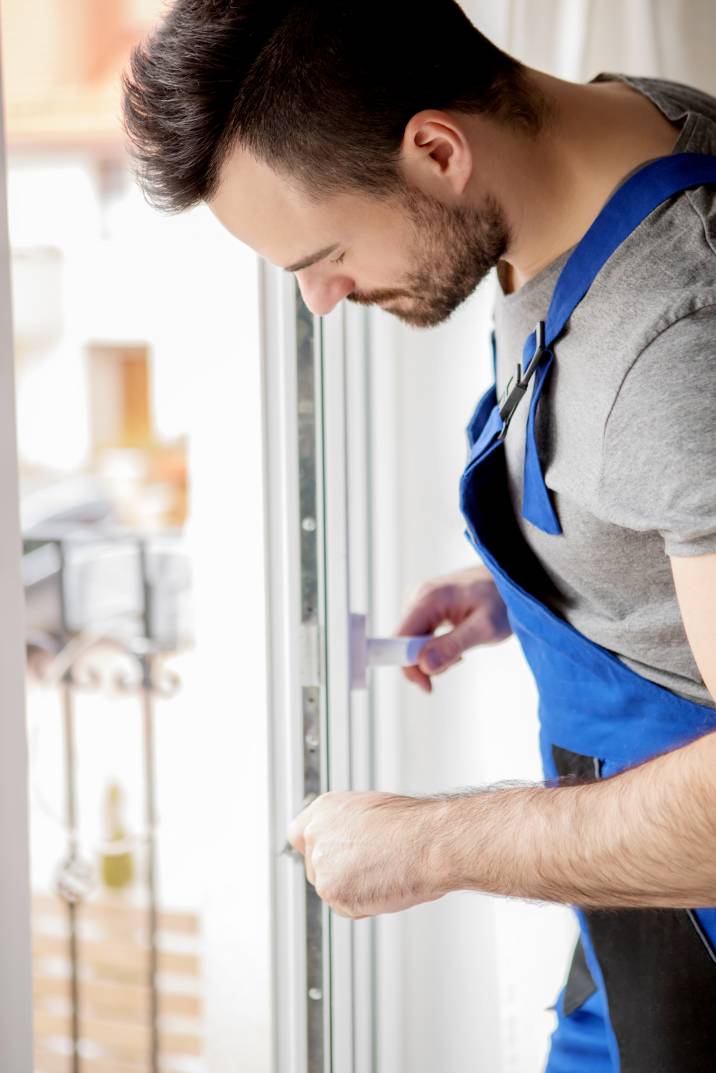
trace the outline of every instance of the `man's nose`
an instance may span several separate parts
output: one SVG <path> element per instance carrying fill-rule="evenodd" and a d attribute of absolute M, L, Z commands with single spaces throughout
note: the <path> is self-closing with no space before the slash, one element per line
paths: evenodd
<path fill-rule="evenodd" d="M 298 272 L 297 279 L 304 303 L 313 314 L 319 316 L 324 316 L 331 312 L 343 299 L 355 289 L 355 281 L 346 275 L 336 276 L 329 279 L 309 278 L 308 274 L 303 276 Z"/>

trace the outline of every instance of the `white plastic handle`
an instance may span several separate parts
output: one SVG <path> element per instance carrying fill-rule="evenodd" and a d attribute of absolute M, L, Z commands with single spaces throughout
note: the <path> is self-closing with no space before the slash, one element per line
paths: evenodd
<path fill-rule="evenodd" d="M 411 666 L 417 663 L 420 651 L 425 644 L 433 635 L 378 637 L 366 638 L 366 616 L 362 614 L 352 613 L 350 617 L 351 651 L 351 689 L 367 688 L 367 667 L 372 666 Z"/>
<path fill-rule="evenodd" d="M 402 666 L 413 665 L 417 663 L 420 650 L 431 635 L 425 636 L 407 636 L 380 638 L 367 638 L 367 666 L 386 665 L 395 665 Z"/>

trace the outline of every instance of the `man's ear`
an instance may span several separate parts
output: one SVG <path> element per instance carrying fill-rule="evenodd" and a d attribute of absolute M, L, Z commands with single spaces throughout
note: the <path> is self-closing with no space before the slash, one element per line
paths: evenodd
<path fill-rule="evenodd" d="M 473 163 L 472 151 L 465 129 L 458 119 L 446 112 L 435 110 L 424 110 L 412 116 L 406 126 L 401 147 L 401 163 L 406 179 L 426 192 L 436 194 L 449 191 L 453 196 L 459 197 L 463 193 L 472 173 Z"/>

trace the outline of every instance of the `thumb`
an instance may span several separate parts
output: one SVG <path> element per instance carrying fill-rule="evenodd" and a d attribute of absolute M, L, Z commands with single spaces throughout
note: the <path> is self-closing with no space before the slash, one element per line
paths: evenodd
<path fill-rule="evenodd" d="M 293 819 L 288 829 L 286 837 L 288 842 L 297 850 L 301 853 L 305 855 L 305 845 L 304 830 L 312 816 L 311 808 L 309 804 Z"/>
<path fill-rule="evenodd" d="M 436 637 L 424 645 L 419 654 L 418 665 L 425 674 L 433 674 L 448 667 L 462 658 L 462 652 L 471 645 L 460 625 L 451 630 Z"/>
<path fill-rule="evenodd" d="M 288 829 L 286 837 L 288 842 L 299 852 L 305 854 L 305 842 L 303 834 L 304 823 L 301 817 L 298 817 L 293 820 Z"/>

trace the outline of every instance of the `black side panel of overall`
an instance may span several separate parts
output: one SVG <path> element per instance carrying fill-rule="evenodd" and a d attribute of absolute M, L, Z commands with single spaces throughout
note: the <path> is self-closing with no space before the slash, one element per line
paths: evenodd
<path fill-rule="evenodd" d="M 576 945 L 567 980 L 563 1000 L 563 1013 L 568 1016 L 584 1003 L 596 990 L 597 986 L 592 976 L 587 963 L 582 942 L 580 937 Z M 591 781 L 598 777 L 598 764 L 591 759 L 553 745 L 552 750 L 554 762 L 559 775 L 563 778 L 580 782 Z"/>
<path fill-rule="evenodd" d="M 619 1045 L 622 1073 L 709 1073 L 716 1070 L 716 956 L 688 910 L 656 909 L 627 909 L 623 910 L 587 910 L 585 914 L 592 942 L 605 982 L 611 1023 Z M 571 776 L 581 780 L 593 778 L 598 769 L 593 759 L 554 747 L 553 755 L 559 776 Z"/>

